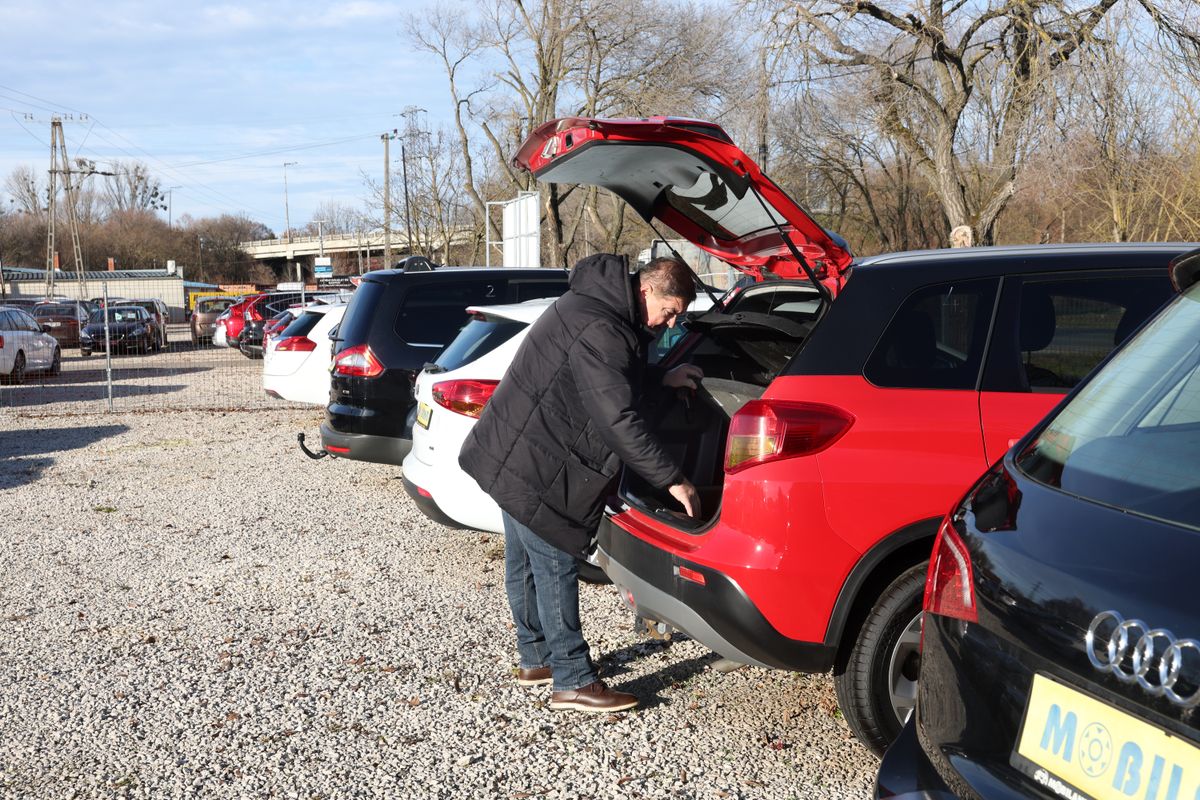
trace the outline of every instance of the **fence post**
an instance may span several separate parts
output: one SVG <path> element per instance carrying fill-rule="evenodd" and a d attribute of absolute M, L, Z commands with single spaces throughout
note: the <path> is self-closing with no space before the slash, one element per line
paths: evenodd
<path fill-rule="evenodd" d="M 107 280 L 102 285 L 103 310 L 105 345 L 107 400 L 108 411 L 113 412 L 112 352 L 110 329 L 110 311 Z"/>

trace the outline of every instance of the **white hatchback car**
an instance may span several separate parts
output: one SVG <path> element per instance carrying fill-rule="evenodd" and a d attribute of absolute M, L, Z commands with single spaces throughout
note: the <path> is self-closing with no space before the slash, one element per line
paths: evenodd
<path fill-rule="evenodd" d="M 58 343 L 53 336 L 43 331 L 41 324 L 21 308 L 0 305 L 0 376 L 8 382 L 16 384 L 22 383 L 28 372 L 43 371 L 53 375 L 59 373 L 61 366 L 61 351 Z"/>
<path fill-rule="evenodd" d="M 403 485 L 425 515 L 442 524 L 499 533 L 503 531 L 500 509 L 457 464 L 462 445 L 507 369 L 531 325 L 554 301 L 553 297 L 516 304 L 467 308 L 472 316 L 456 338 L 417 377 L 413 392 L 418 402 L 412 432 L 412 448 L 403 462 Z"/>
<path fill-rule="evenodd" d="M 441 354 L 417 376 L 413 392 L 418 402 L 412 429 L 412 448 L 403 462 L 403 485 L 425 515 L 442 524 L 498 533 L 503 531 L 500 508 L 457 464 L 461 447 L 533 324 L 556 298 L 544 298 L 511 305 L 468 307 L 473 317 Z M 667 330 L 652 348 L 651 357 L 660 358 L 681 334 L 677 328 Z M 688 309 L 700 313 L 712 307 L 711 299 L 701 296 Z"/>
<path fill-rule="evenodd" d="M 264 351 L 263 386 L 268 395 L 292 401 L 324 406 L 329 403 L 331 348 L 330 332 L 341 322 L 347 304 L 315 304 L 295 311 L 300 312 L 281 334 L 274 336 Z"/>

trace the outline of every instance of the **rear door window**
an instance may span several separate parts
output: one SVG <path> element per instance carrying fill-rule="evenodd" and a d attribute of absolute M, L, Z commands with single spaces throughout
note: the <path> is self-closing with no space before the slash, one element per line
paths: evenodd
<path fill-rule="evenodd" d="M 513 302 L 520 303 L 528 300 L 560 296 L 569 288 L 565 277 L 555 281 L 538 280 L 526 281 L 516 281 L 512 285 Z"/>
<path fill-rule="evenodd" d="M 901 388 L 973 389 L 977 386 L 999 279 L 978 279 L 944 284 L 921 289 L 906 298 L 875 347 L 864 369 L 864 376 L 877 386 Z"/>
<path fill-rule="evenodd" d="M 467 306 L 506 303 L 506 280 L 435 281 L 414 286 L 407 291 L 399 309 L 394 328 L 402 340 L 411 345 L 444 346 L 452 341 L 467 321 Z"/>
<path fill-rule="evenodd" d="M 1099 274 L 1094 272 L 1062 276 L 1028 276 L 1007 278 L 983 385 L 984 390 L 994 391 L 1063 394 L 1071 390 L 1172 295 L 1165 271 L 1157 269 L 1143 273 Z"/>

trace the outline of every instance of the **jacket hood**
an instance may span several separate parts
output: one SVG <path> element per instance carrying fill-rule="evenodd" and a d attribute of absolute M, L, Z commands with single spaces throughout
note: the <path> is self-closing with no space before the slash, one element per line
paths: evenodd
<path fill-rule="evenodd" d="M 627 259 L 623 256 L 602 253 L 586 257 L 575 264 L 569 276 L 569 288 L 575 293 L 598 301 L 635 327 L 641 324 L 634 297 L 633 278 L 629 273 Z"/>

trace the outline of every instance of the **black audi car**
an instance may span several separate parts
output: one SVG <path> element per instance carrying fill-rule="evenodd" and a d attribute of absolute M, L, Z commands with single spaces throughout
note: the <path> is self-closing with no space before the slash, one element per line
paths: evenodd
<path fill-rule="evenodd" d="M 1177 296 L 982 478 L 941 525 L 926 583 L 921 669 L 917 708 L 881 765 L 876 789 L 879 798 L 1140 798 L 1150 800 L 1200 800 L 1200 599 L 1196 584 L 1200 552 L 1200 250 L 1172 263 Z"/>
<path fill-rule="evenodd" d="M 388 270 L 372 272 L 363 277 L 348 306 L 334 343 L 330 396 L 325 422 L 320 427 L 323 448 L 334 456 L 399 466 L 411 448 L 412 416 L 416 406 L 412 383 L 426 363 L 432 362 L 468 321 L 467 306 L 510 304 L 543 297 L 556 297 L 567 291 L 567 273 L 560 269 L 441 267 L 431 266 L 425 270 Z"/>
<path fill-rule="evenodd" d="M 106 309 L 95 310 L 80 333 L 81 356 L 90 356 L 93 352 L 106 350 L 106 345 L 115 353 L 120 350 L 146 352 L 159 349 L 160 341 L 154 321 L 145 309 L 136 305 L 116 306 L 111 305 Z"/>

